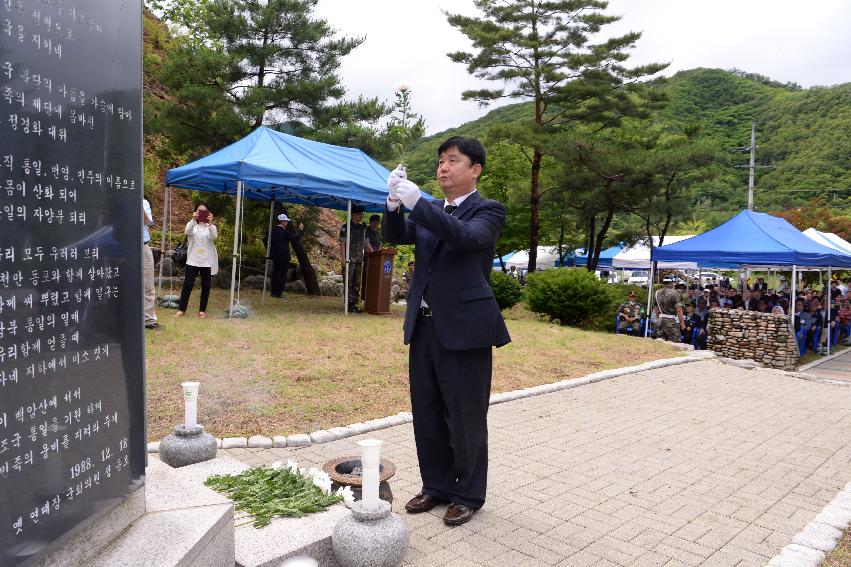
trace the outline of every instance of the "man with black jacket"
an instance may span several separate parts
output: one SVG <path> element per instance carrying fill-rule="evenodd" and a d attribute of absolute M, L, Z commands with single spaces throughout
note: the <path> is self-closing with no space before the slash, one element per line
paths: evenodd
<path fill-rule="evenodd" d="M 303 234 L 304 225 L 300 223 L 298 232 L 292 229 L 290 219 L 283 213 L 277 216 L 279 223 L 272 230 L 269 256 L 273 262 L 273 269 L 271 279 L 271 295 L 278 298 L 282 298 L 286 280 L 286 276 L 291 259 L 290 250 L 290 242 L 300 239 Z"/>
<path fill-rule="evenodd" d="M 489 282 L 495 244 L 506 217 L 505 208 L 499 202 L 483 198 L 475 188 L 485 162 L 485 149 L 477 139 L 458 136 L 447 139 L 438 150 L 437 179 L 446 197 L 445 202 L 425 200 L 416 185 L 407 180 L 404 169 L 397 167 L 388 180 L 389 197 L 382 223 L 384 240 L 392 243 L 416 245 L 416 270 L 409 290 L 404 328 L 404 342 L 409 345 L 409 375 L 415 438 L 422 482 L 422 491 L 405 505 L 409 513 L 427 512 L 441 503 L 450 503 L 443 519 L 446 524 L 454 526 L 466 523 L 485 502 L 488 458 L 487 445 L 487 419 L 492 373 L 492 347 L 508 344 L 510 338 Z M 402 205 L 411 211 L 406 219 Z"/>

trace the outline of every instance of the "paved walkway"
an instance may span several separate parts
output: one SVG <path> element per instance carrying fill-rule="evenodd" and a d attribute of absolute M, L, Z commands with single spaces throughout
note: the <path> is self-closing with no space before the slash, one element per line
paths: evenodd
<path fill-rule="evenodd" d="M 847 349 L 837 356 L 821 362 L 814 366 L 809 368 L 806 372 L 814 374 L 820 377 L 851 382 L 851 349 Z"/>
<path fill-rule="evenodd" d="M 412 529 L 411 546 L 403 565 L 444 567 L 511 566 L 677 567 L 685 565 L 762 567 L 851 480 L 851 436 L 847 430 L 851 413 L 851 388 L 803 380 L 766 370 L 748 370 L 714 361 L 704 361 L 631 375 L 577 388 L 493 406 L 490 412 L 490 477 L 487 503 L 469 524 L 451 529 L 442 523 L 443 506 L 428 514 L 410 515 L 403 512 L 403 503 L 420 489 L 412 431 L 410 424 L 368 434 L 384 440 L 383 455 L 396 463 L 398 473 L 391 481 L 395 511 L 400 511 Z M 303 466 L 318 466 L 334 457 L 357 453 L 355 437 L 302 449 L 246 449 L 223 451 L 251 465 L 295 458 Z"/>

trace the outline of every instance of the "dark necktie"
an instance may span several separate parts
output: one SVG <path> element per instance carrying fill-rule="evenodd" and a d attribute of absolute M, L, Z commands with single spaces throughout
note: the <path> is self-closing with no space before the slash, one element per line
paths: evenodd
<path fill-rule="evenodd" d="M 446 213 L 451 215 L 457 208 L 457 206 L 455 205 L 447 205 L 443 208 Z"/>

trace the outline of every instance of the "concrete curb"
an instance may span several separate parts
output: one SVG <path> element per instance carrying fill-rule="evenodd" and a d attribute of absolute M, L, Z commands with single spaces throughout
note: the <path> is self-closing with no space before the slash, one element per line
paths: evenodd
<path fill-rule="evenodd" d="M 490 397 L 490 404 L 492 405 L 543 394 L 552 393 L 625 375 L 644 371 L 716 358 L 712 351 L 691 351 L 688 356 L 657 360 L 638 365 L 597 372 L 581 377 L 519 390 L 495 394 Z"/>
<path fill-rule="evenodd" d="M 796 373 L 795 377 L 801 379 L 824 384 L 843 387 L 847 387 L 851 386 L 851 382 L 847 382 L 845 381 L 819 377 L 815 375 L 807 373 Z"/>
<path fill-rule="evenodd" d="M 802 366 L 797 369 L 801 372 L 804 372 L 818 365 L 831 360 L 837 357 L 849 352 L 846 348 L 840 351 L 824 357 L 814 361 Z"/>
<path fill-rule="evenodd" d="M 324 443 L 412 422 L 414 418 L 410 412 L 401 412 L 395 415 L 340 427 L 315 431 L 308 434 L 294 434 L 287 436 L 276 435 L 271 437 L 256 435 L 249 438 L 242 437 L 234 438 L 216 439 L 218 448 L 226 449 L 237 448 L 263 448 L 305 447 L 315 444 Z M 491 405 L 559 391 L 643 371 L 712 359 L 716 358 L 713 351 L 689 351 L 687 356 L 652 361 L 638 365 L 597 372 L 583 377 L 492 395 L 490 399 Z M 147 452 L 156 454 L 159 450 L 159 442 L 150 442 L 147 447 Z"/>
<path fill-rule="evenodd" d="M 833 550 L 842 537 L 844 531 L 851 523 L 851 483 L 850 481 L 822 511 L 793 538 L 792 543 L 785 547 L 767 563 L 765 567 L 818 567 L 825 558 L 827 553 Z"/>
<path fill-rule="evenodd" d="M 820 377 L 810 373 L 804 372 L 803 369 L 810 368 L 814 364 L 806 365 L 796 370 L 787 371 L 763 366 L 755 361 L 748 359 L 739 360 L 723 357 L 718 357 L 715 359 L 719 362 L 755 371 L 770 372 L 776 372 L 794 378 L 834 386 L 847 387 L 851 386 L 851 382 Z"/>

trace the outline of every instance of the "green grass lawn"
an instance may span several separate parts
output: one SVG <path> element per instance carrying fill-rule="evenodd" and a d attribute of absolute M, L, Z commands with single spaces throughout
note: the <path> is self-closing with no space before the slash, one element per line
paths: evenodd
<path fill-rule="evenodd" d="M 261 307 L 259 291 L 242 291 L 242 303 L 253 308 L 249 319 L 225 319 L 228 290 L 213 290 L 206 319 L 197 318 L 199 289 L 195 289 L 186 316 L 174 320 L 173 310 L 161 309 L 157 312 L 162 328 L 146 332 L 148 431 L 150 440 L 161 439 L 182 419 L 181 381 L 200 381 L 199 420 L 216 437 L 300 433 L 386 416 L 410 409 L 407 379 L 407 347 L 402 344 L 403 305 L 393 306 L 391 315 L 342 315 L 342 299 L 288 295 L 283 299 L 269 299 Z M 493 393 L 502 392 L 582 376 L 593 372 L 683 354 L 660 342 L 610 334 L 590 332 L 544 322 L 520 305 L 505 314 L 513 343 L 494 351 Z"/>
<path fill-rule="evenodd" d="M 847 531 L 842 539 L 837 545 L 832 552 L 830 552 L 822 563 L 822 567 L 851 567 L 851 536 Z"/>

